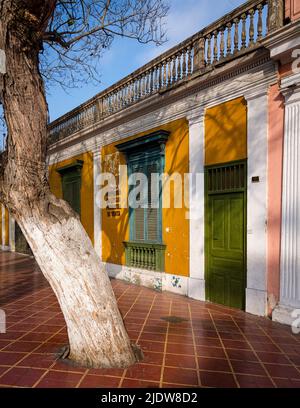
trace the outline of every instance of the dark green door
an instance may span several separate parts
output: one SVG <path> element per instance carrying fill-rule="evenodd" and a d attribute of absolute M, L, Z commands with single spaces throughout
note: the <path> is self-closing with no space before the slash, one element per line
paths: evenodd
<path fill-rule="evenodd" d="M 73 209 L 80 215 L 80 199 L 81 179 L 78 177 L 70 177 L 64 176 L 63 183 L 63 196 L 64 200 L 68 202 Z"/>
<path fill-rule="evenodd" d="M 222 167 L 216 171 L 211 178 L 215 183 L 209 193 L 209 179 L 207 185 L 206 208 L 206 268 L 207 296 L 209 301 L 237 308 L 244 309 L 245 295 L 245 227 L 245 213 L 246 205 L 245 182 L 241 180 L 245 175 L 243 170 L 242 178 L 240 173 L 241 169 L 239 166 L 234 171 L 227 174 L 227 179 L 233 175 L 237 176 L 237 181 L 233 179 L 226 184 L 226 171 L 228 172 L 228 166 Z"/>

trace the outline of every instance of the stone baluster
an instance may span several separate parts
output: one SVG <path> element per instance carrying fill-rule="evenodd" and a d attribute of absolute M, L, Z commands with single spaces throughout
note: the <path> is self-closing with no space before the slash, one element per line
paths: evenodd
<path fill-rule="evenodd" d="M 250 19 L 249 32 L 249 47 L 254 45 L 254 33 L 255 35 L 254 26 L 254 16 L 255 12 L 254 9 L 251 9 L 249 12 Z"/>
<path fill-rule="evenodd" d="M 176 66 L 177 58 L 177 54 L 174 54 L 172 58 L 172 84 L 174 84 L 176 82 L 177 78 Z"/>
<path fill-rule="evenodd" d="M 262 17 L 262 13 L 263 7 L 261 4 L 257 6 L 258 11 L 258 15 L 257 30 L 257 38 L 259 41 L 262 37 L 263 26 Z"/>
<path fill-rule="evenodd" d="M 208 34 L 207 39 L 207 64 L 210 65 L 211 65 L 212 47 L 211 49 L 212 45 L 212 38 L 211 34 Z"/>
<path fill-rule="evenodd" d="M 170 86 L 171 85 L 172 77 L 172 68 L 171 63 L 172 65 L 172 60 L 173 59 L 169 58 L 167 60 L 167 82 L 166 86 Z"/>
<path fill-rule="evenodd" d="M 241 17 L 242 21 L 242 26 L 241 43 L 241 49 L 245 49 L 246 47 L 246 22 L 247 16 L 245 12 Z"/>
<path fill-rule="evenodd" d="M 187 74 L 187 61 L 186 63 L 187 55 L 187 51 L 188 50 L 184 49 L 182 55 L 182 78 L 185 78 Z"/>
<path fill-rule="evenodd" d="M 213 62 L 216 62 L 218 59 L 218 31 L 216 30 L 213 32 L 214 38 L 213 42 L 214 40 L 213 55 Z"/>
<path fill-rule="evenodd" d="M 227 43 L 226 52 L 226 56 L 230 56 L 231 55 L 232 43 L 232 38 L 231 34 L 232 30 L 232 25 L 230 22 L 226 24 L 227 30 Z"/>
<path fill-rule="evenodd" d="M 164 59 L 163 64 L 163 74 L 162 83 L 162 87 L 166 87 L 167 83 L 167 63 Z"/>
<path fill-rule="evenodd" d="M 223 59 L 224 57 L 225 48 L 224 37 L 224 30 L 223 26 L 220 30 L 220 59 Z"/>
<path fill-rule="evenodd" d="M 182 78 L 182 54 L 183 53 L 179 52 L 177 54 L 177 81 L 181 80 Z"/>
<path fill-rule="evenodd" d="M 239 49 L 239 24 L 240 20 L 239 18 L 235 18 L 234 21 L 235 26 L 234 35 L 234 48 L 233 53 L 237 53 Z"/>
<path fill-rule="evenodd" d="M 188 67 L 187 65 L 188 70 L 187 74 L 190 75 L 192 74 L 192 46 L 190 46 L 192 45 L 188 46 Z"/>
<path fill-rule="evenodd" d="M 157 88 L 158 90 L 162 88 L 163 86 L 163 64 L 161 63 L 159 63 L 158 70 L 158 77 Z"/>

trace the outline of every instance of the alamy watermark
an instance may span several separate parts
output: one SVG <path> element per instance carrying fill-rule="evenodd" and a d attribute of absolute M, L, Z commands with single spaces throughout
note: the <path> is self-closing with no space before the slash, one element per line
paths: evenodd
<path fill-rule="evenodd" d="M 6 333 L 6 314 L 4 310 L 0 309 L 0 335 L 2 332 L 2 334 Z"/>
<path fill-rule="evenodd" d="M 162 208 L 166 209 L 173 208 L 186 208 L 186 219 L 196 219 L 201 213 L 201 202 L 200 198 L 203 197 L 204 189 L 204 173 L 191 174 L 189 173 L 182 174 L 175 172 L 171 174 L 153 172 L 147 175 L 141 172 L 134 172 L 128 175 L 128 169 L 126 165 L 120 165 L 118 175 L 108 172 L 103 173 L 98 176 L 96 182 L 98 189 L 96 193 L 96 203 L 99 208 L 106 209 L 116 210 L 127 208 L 135 209 L 139 208 L 148 209 L 146 208 L 155 209 Z"/>

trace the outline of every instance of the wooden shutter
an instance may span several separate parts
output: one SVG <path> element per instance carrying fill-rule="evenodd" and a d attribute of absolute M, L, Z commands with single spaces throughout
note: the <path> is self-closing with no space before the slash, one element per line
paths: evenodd
<path fill-rule="evenodd" d="M 148 205 L 146 217 L 147 229 L 147 237 L 148 241 L 159 241 L 159 232 L 158 234 L 159 227 L 158 222 L 159 224 L 159 211 L 161 211 L 160 204 L 158 208 L 152 207 L 153 202 L 159 202 L 159 188 L 155 191 L 151 189 L 152 185 L 151 180 L 152 173 L 158 173 L 158 165 L 157 161 L 153 161 L 148 164 L 146 169 L 148 180 Z"/>

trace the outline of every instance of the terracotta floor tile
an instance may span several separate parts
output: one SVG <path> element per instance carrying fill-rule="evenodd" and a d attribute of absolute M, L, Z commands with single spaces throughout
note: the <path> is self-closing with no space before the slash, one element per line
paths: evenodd
<path fill-rule="evenodd" d="M 122 313 L 126 315 L 125 322 L 131 339 L 140 345 L 144 353 L 144 361 L 126 370 L 120 369 L 88 369 L 73 366 L 57 360 L 57 354 L 68 341 L 65 322 L 55 296 L 32 259 L 0 251 L 0 274 L 2 286 L 0 288 L 0 304 L 7 314 L 7 334 L 0 334 L 0 373 L 6 382 L 13 382 L 18 386 L 33 386 L 39 380 L 39 387 L 118 387 L 124 373 L 123 387 L 158 388 L 163 371 L 163 387 L 198 387 L 198 375 L 204 387 L 237 387 L 227 360 L 228 355 L 240 387 L 272 387 L 271 375 L 278 387 L 300 387 L 300 343 L 299 336 L 292 335 L 290 328 L 231 308 L 190 299 L 166 292 L 160 293 L 117 280 L 111 280 Z M 171 323 L 163 319 L 169 316 L 175 316 L 183 318 L 181 322 Z M 26 288 L 18 289 L 18 283 L 26 282 Z M 13 286 L 9 279 L 14 273 Z M 9 386 L 0 382 L 0 387 Z M 262 365 L 268 369 L 268 375 Z"/>
<path fill-rule="evenodd" d="M 164 333 L 149 333 L 143 332 L 140 337 L 141 340 L 155 341 L 160 342 L 164 342 L 166 338 L 166 334 Z"/>
<path fill-rule="evenodd" d="M 197 346 L 197 355 L 203 357 L 209 357 L 224 358 L 225 360 L 226 356 L 224 351 L 222 348 L 212 347 L 201 346 Z"/>
<path fill-rule="evenodd" d="M 261 361 L 265 363 L 282 364 L 290 365 L 290 362 L 287 357 L 283 354 L 279 353 L 273 353 L 261 352 L 257 352 L 257 355 L 260 360 Z M 300 360 L 300 355 L 299 357 L 299 362 Z"/>
<path fill-rule="evenodd" d="M 149 351 L 144 351 L 144 358 L 142 362 L 144 363 L 158 365 L 162 365 L 164 354 L 162 353 L 153 352 Z"/>
<path fill-rule="evenodd" d="M 255 353 L 249 350 L 244 350 L 230 349 L 226 349 L 226 353 L 227 352 L 229 358 L 233 360 L 250 361 L 258 361 L 258 359 L 255 354 Z"/>
<path fill-rule="evenodd" d="M 252 342 L 251 345 L 256 351 L 267 352 L 279 353 L 281 352 L 279 348 L 279 347 L 275 346 L 277 345 L 272 344 L 255 342 Z"/>
<path fill-rule="evenodd" d="M 225 388 L 237 388 L 237 385 L 232 374 L 222 373 L 212 372 L 208 372 L 200 371 L 201 384 L 208 387 Z"/>
<path fill-rule="evenodd" d="M 148 351 L 159 352 L 163 352 L 165 344 L 161 342 L 154 342 L 142 340 L 139 340 L 138 344 L 142 349 L 143 350 Z"/>
<path fill-rule="evenodd" d="M 81 383 L 79 387 L 82 388 L 117 388 L 121 380 L 121 378 L 104 376 L 86 375 L 88 376 L 85 376 Z"/>
<path fill-rule="evenodd" d="M 55 361 L 55 360 L 51 354 L 43 354 L 31 353 L 26 357 L 22 360 L 18 362 L 17 366 L 27 367 L 36 368 L 43 368 L 48 369 Z"/>
<path fill-rule="evenodd" d="M 5 374 L 0 377 L 0 385 L 14 386 L 27 387 L 32 387 L 39 379 L 45 372 L 45 370 L 29 368 L 16 367 L 11 369 Z"/>
<path fill-rule="evenodd" d="M 38 342 L 29 342 L 17 341 L 13 343 L 4 348 L 3 351 L 18 352 L 30 352 L 32 351 L 40 345 L 40 343 Z"/>
<path fill-rule="evenodd" d="M 161 366 L 157 365 L 152 365 L 139 363 L 134 366 L 129 368 L 126 372 L 125 377 L 128 378 L 152 381 L 156 382 L 160 380 L 161 372 Z"/>
<path fill-rule="evenodd" d="M 142 381 L 142 380 L 129 379 L 125 378 L 123 381 L 122 386 L 122 388 L 159 388 L 159 383 L 157 382 Z"/>
<path fill-rule="evenodd" d="M 272 377 L 284 378 L 300 380 L 300 372 L 294 367 L 290 365 L 286 365 L 268 364 L 264 364 L 267 370 Z"/>
<path fill-rule="evenodd" d="M 245 374 L 260 375 L 265 376 L 266 374 L 265 370 L 264 370 L 262 365 L 258 362 L 253 362 L 247 361 L 249 362 L 233 360 L 231 362 L 234 373 Z"/>
<path fill-rule="evenodd" d="M 274 381 L 277 387 L 280 388 L 300 388 L 300 380 L 277 378 L 274 378 Z"/>
<path fill-rule="evenodd" d="M 26 356 L 26 353 L 13 352 L 9 352 L 1 351 L 0 354 L 0 365 L 13 365 L 17 363 L 19 361 Z"/>
<path fill-rule="evenodd" d="M 230 372 L 231 374 L 231 370 L 228 361 L 224 359 L 214 358 L 198 357 L 198 365 L 200 370 L 209 371 L 215 371 Z"/>
<path fill-rule="evenodd" d="M 274 388 L 274 386 L 270 379 L 268 377 L 264 376 L 243 375 L 237 374 L 236 376 L 239 384 L 241 388 Z"/>
<path fill-rule="evenodd" d="M 184 355 L 170 354 L 166 354 L 165 359 L 165 366 L 171 367 L 188 368 L 195 369 L 197 368 L 196 363 L 195 356 Z"/>
<path fill-rule="evenodd" d="M 79 382 L 82 377 L 82 374 L 77 373 L 73 373 L 54 371 L 50 371 L 41 379 L 42 380 L 38 383 L 37 388 L 74 388 Z"/>
<path fill-rule="evenodd" d="M 165 367 L 164 369 L 163 378 L 163 382 L 188 385 L 197 386 L 198 386 L 198 380 L 197 371 L 195 370 L 191 370 L 180 368 L 175 368 Z"/>
<path fill-rule="evenodd" d="M 6 371 L 10 368 L 6 366 L 7 367 L 3 366 L 0 366 L 0 376 Z"/>
<path fill-rule="evenodd" d="M 194 346 L 190 344 L 171 343 L 168 343 L 167 346 L 167 353 L 174 354 L 195 355 L 194 354 Z"/>

